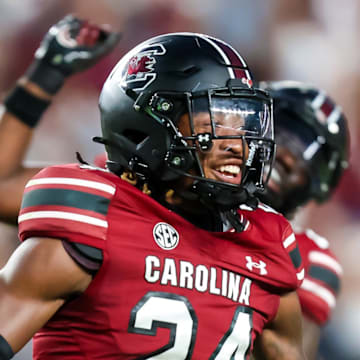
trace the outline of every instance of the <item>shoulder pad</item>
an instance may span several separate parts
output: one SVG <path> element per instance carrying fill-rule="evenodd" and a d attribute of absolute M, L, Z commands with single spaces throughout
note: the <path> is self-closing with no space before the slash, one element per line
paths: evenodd
<path fill-rule="evenodd" d="M 55 166 L 44 169 L 28 182 L 25 188 L 24 195 L 18 220 L 20 238 L 24 239 L 34 233 L 41 232 L 43 236 L 55 237 L 57 232 L 75 233 L 98 238 L 105 239 L 107 230 L 107 214 L 110 202 L 116 190 L 116 186 L 103 175 L 101 171 L 93 171 L 85 169 L 80 169 L 78 165 L 68 165 L 64 166 Z"/>

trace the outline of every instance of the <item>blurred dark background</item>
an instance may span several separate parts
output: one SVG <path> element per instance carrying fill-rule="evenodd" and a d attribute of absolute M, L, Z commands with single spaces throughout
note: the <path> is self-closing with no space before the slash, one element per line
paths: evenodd
<path fill-rule="evenodd" d="M 233 45 L 247 61 L 257 80 L 296 80 L 309 82 L 326 90 L 342 107 L 349 121 L 351 137 L 351 164 L 331 202 L 320 207 L 311 203 L 294 222 L 295 226 L 310 227 L 329 240 L 344 269 L 342 292 L 330 323 L 325 327 L 320 351 L 323 359 L 330 360 L 360 359 L 360 262 L 358 258 L 360 251 L 360 163 L 357 155 L 360 149 L 360 1 L 356 0 L 267 0 L 122 0 L 1 0 L 0 6 L 0 93 L 2 97 L 23 73 L 32 59 L 33 54 L 43 36 L 50 26 L 70 12 L 96 23 L 106 23 L 123 32 L 123 38 L 117 49 L 94 68 L 69 80 L 40 124 L 28 156 L 27 162 L 50 164 L 75 161 L 75 151 L 79 151 L 89 162 L 102 151 L 101 147 L 91 142 L 92 137 L 100 134 L 100 128 L 97 101 L 102 84 L 111 69 L 122 55 L 139 42 L 157 34 L 178 31 L 188 31 L 204 33 L 223 39 Z M 8 243 L 9 252 L 0 254 L 1 265 L 17 244 L 16 228 L 0 224 L 0 241 Z M 15 359 L 31 359 L 31 345 L 28 345 Z"/>

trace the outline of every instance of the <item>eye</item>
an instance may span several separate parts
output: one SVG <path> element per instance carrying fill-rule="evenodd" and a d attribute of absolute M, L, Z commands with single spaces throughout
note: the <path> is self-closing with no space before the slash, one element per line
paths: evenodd
<path fill-rule="evenodd" d="M 203 122 L 199 124 L 196 127 L 197 132 L 209 132 L 211 128 L 211 126 L 210 122 L 206 121 L 207 122 Z"/>

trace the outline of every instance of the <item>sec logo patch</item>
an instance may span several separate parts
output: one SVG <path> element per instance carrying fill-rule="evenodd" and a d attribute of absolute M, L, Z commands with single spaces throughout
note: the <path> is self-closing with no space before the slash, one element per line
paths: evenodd
<path fill-rule="evenodd" d="M 161 223 L 157 223 L 154 227 L 153 232 L 154 239 L 158 246 L 165 250 L 170 250 L 175 249 L 179 242 L 179 235 L 175 228 L 168 224 L 163 222 L 159 222 Z"/>

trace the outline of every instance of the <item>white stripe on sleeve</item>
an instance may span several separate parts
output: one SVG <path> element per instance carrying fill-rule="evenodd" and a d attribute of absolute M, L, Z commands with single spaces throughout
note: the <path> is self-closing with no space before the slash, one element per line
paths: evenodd
<path fill-rule="evenodd" d="M 332 269 L 334 271 L 339 275 L 343 275 L 343 270 L 341 266 L 335 259 L 330 256 L 319 251 L 310 251 L 309 256 L 309 261 L 312 263 L 323 265 L 327 267 Z"/>
<path fill-rule="evenodd" d="M 104 183 L 93 181 L 75 178 L 48 177 L 50 178 L 43 178 L 33 179 L 28 182 L 25 187 L 27 188 L 32 186 L 39 185 L 49 185 L 53 184 L 62 185 L 71 185 L 91 188 L 103 191 L 112 195 L 115 193 L 115 187 Z"/>
<path fill-rule="evenodd" d="M 108 227 L 108 222 L 97 218 L 85 215 L 74 213 L 59 211 L 35 211 L 22 214 L 18 217 L 18 222 L 20 223 L 24 221 L 35 219 L 44 219 L 46 218 L 59 219 L 75 221 L 106 228 Z"/>
<path fill-rule="evenodd" d="M 296 274 L 298 280 L 303 280 L 305 276 L 305 271 L 303 268 L 301 271 Z"/>
<path fill-rule="evenodd" d="M 314 294 L 320 298 L 327 303 L 330 308 L 334 308 L 336 304 L 336 299 L 335 297 L 329 290 L 322 286 L 306 278 L 305 278 L 302 284 L 301 283 L 301 288 Z"/>
<path fill-rule="evenodd" d="M 285 248 L 289 247 L 292 243 L 296 241 L 296 239 L 294 233 L 293 233 L 287 237 L 283 242 L 283 244 L 284 248 Z"/>

